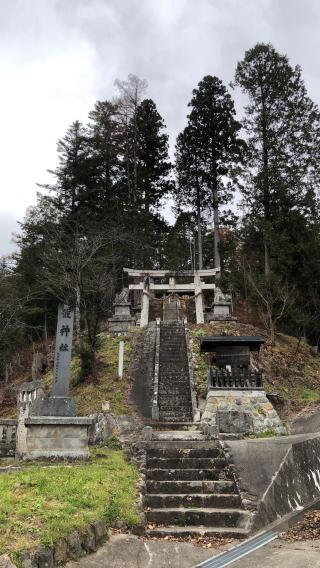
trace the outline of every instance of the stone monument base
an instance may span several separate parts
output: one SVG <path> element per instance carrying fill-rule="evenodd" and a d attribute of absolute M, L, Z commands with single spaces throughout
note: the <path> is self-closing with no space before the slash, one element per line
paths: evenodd
<path fill-rule="evenodd" d="M 75 402 L 69 397 L 65 397 L 55 396 L 53 397 L 47 397 L 39 398 L 33 402 L 30 408 L 30 416 L 36 416 L 59 417 L 75 417 Z"/>
<path fill-rule="evenodd" d="M 118 333 L 127 332 L 131 327 L 135 327 L 136 323 L 135 319 L 131 316 L 128 316 L 121 315 L 117 316 L 113 316 L 113 317 L 108 319 L 108 330 L 113 333 Z"/>
<path fill-rule="evenodd" d="M 25 442 L 25 448 L 20 448 L 19 457 L 29 460 L 45 458 L 55 459 L 88 459 L 90 455 L 88 446 L 89 432 L 89 428 L 92 423 L 92 419 L 85 417 L 69 417 L 33 416 L 25 419 L 25 425 L 27 432 Z"/>

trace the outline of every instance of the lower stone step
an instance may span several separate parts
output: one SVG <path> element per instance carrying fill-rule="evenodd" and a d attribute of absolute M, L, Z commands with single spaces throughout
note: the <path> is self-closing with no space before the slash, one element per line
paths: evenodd
<path fill-rule="evenodd" d="M 169 422 L 171 423 L 166 422 L 154 421 L 156 422 L 151 422 L 147 425 L 149 425 L 155 430 L 193 430 L 202 431 L 201 426 L 199 422 Z"/>
<path fill-rule="evenodd" d="M 168 481 L 173 480 L 171 481 L 181 480 L 185 481 L 202 480 L 230 480 L 231 476 L 230 472 L 218 469 L 150 469 L 150 468 L 146 470 L 146 479 L 151 480 Z"/>
<path fill-rule="evenodd" d="M 170 447 L 158 448 L 154 447 L 147 450 L 147 459 L 156 458 L 197 458 L 218 458 L 223 454 L 223 450 L 219 447 L 212 447 L 190 448 L 179 448 L 179 445 L 174 447 Z"/>
<path fill-rule="evenodd" d="M 160 411 L 160 420 L 166 421 L 169 422 L 175 422 L 179 421 L 184 422 L 189 422 L 192 420 L 193 416 L 191 411 L 187 413 L 177 412 L 172 412 Z"/>
<path fill-rule="evenodd" d="M 154 457 L 147 455 L 147 467 L 155 469 L 198 469 L 198 470 L 215 468 L 220 469 L 224 468 L 226 464 L 225 458 L 213 457 L 215 458 L 207 457 Z"/>
<path fill-rule="evenodd" d="M 172 495 L 168 494 L 147 494 L 145 497 L 145 507 L 149 507 L 153 509 L 168 508 L 208 508 L 231 509 L 242 508 L 240 496 L 236 494 L 202 494 L 204 493 L 197 494 L 176 494 Z"/>
<path fill-rule="evenodd" d="M 204 508 L 174 508 L 158 509 L 145 510 L 145 514 L 148 522 L 167 525 L 177 524 L 181 526 L 182 524 L 189 525 L 196 525 L 230 527 L 234 528 L 235 527 L 246 528 L 250 517 L 250 513 L 244 510 L 234 509 Z"/>
<path fill-rule="evenodd" d="M 233 480 L 201 481 L 203 480 L 191 481 L 155 481 L 148 480 L 146 483 L 146 489 L 148 494 L 183 494 L 198 493 L 207 494 L 229 494 L 235 492 L 235 485 Z"/>
<path fill-rule="evenodd" d="M 172 430 L 168 429 L 168 430 L 157 431 L 153 431 L 152 436 L 152 441 L 171 441 L 169 442 L 176 441 L 206 441 L 206 437 L 199 431 L 195 431 L 185 430 L 186 431 L 178 430 Z"/>
<path fill-rule="evenodd" d="M 249 535 L 249 531 L 243 528 L 219 527 L 206 527 L 202 525 L 198 526 L 181 526 L 169 525 L 171 526 L 149 528 L 145 532 L 150 536 L 159 538 L 168 536 L 183 537 L 222 537 L 241 539 L 247 538 Z"/>

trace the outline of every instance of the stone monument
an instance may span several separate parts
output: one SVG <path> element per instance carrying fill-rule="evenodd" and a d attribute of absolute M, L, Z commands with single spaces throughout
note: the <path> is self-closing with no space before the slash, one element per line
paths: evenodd
<path fill-rule="evenodd" d="M 25 459 L 48 458 L 89 458 L 88 440 L 89 428 L 93 420 L 86 417 L 75 417 L 75 409 L 74 402 L 69 396 L 70 369 L 72 345 L 74 310 L 67 305 L 60 304 L 58 310 L 58 317 L 54 365 L 52 396 L 45 397 L 41 386 L 38 382 L 26 383 L 21 387 L 18 400 L 17 456 Z"/>
<path fill-rule="evenodd" d="M 111 332 L 126 332 L 130 327 L 135 326 L 135 318 L 131 314 L 131 303 L 129 299 L 129 288 L 124 288 L 120 293 L 116 295 L 114 303 L 114 315 L 108 319 L 108 327 Z"/>
<path fill-rule="evenodd" d="M 237 318 L 232 317 L 232 299 L 230 294 L 224 294 L 220 288 L 216 286 L 214 294 L 214 301 L 211 310 L 206 314 L 206 318 L 208 322 L 213 321 L 233 321 Z"/>

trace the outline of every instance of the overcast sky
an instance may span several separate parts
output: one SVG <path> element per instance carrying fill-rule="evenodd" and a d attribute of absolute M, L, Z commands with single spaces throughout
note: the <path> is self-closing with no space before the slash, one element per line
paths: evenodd
<path fill-rule="evenodd" d="M 114 83 L 115 78 L 125 79 L 130 72 L 148 80 L 148 96 L 154 99 L 167 125 L 172 148 L 177 134 L 185 124 L 188 103 L 192 90 L 205 74 L 217 75 L 226 83 L 232 81 L 236 64 L 256 42 L 272 42 L 276 49 L 287 54 L 292 64 L 300 63 L 311 98 L 320 104 L 320 0 L 0 0 L 0 60 L 2 77 L 0 95 L 1 155 L 0 254 L 7 254 L 12 250 L 11 233 L 17 230 L 16 220 L 23 219 L 27 207 L 36 203 L 37 182 L 50 181 L 45 169 L 56 167 L 56 140 L 63 136 L 69 124 L 76 119 L 86 121 L 87 115 L 97 99 L 111 98 L 115 94 Z M 235 91 L 236 104 L 241 115 L 242 97 Z"/>

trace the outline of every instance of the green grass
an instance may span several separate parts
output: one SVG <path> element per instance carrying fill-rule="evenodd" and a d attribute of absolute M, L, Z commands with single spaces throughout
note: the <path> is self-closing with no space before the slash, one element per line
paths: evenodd
<path fill-rule="evenodd" d="M 74 530 L 84 528 L 91 522 L 102 519 L 109 525 L 118 519 L 130 527 L 138 522 L 136 482 L 139 476 L 134 465 L 125 462 L 122 451 L 103 447 L 94 449 L 92 458 L 89 463 L 60 464 L 50 467 L 43 464 L 27 464 L 18 472 L 0 475 L 0 555 L 6 553 L 16 562 L 22 551 L 36 548 L 40 545 L 49 546 L 59 538 L 63 538 Z"/>
<path fill-rule="evenodd" d="M 316 390 L 306 389 L 300 388 L 296 393 L 298 401 L 299 401 L 303 403 L 320 403 L 320 390 Z"/>
<path fill-rule="evenodd" d="M 276 432 L 273 430 L 270 430 L 266 431 L 254 434 L 251 434 L 245 437 L 252 439 L 257 439 L 283 436 L 287 436 L 287 434 L 286 433 L 282 433 L 280 434 Z"/>

